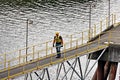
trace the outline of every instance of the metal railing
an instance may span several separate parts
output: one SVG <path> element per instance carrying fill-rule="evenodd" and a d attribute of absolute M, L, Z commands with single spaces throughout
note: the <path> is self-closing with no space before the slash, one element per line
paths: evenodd
<path fill-rule="evenodd" d="M 9 74 L 10 69 L 20 66 L 34 62 L 38 60 L 45 59 L 43 58 L 51 57 L 51 63 L 41 66 L 36 66 L 36 68 L 41 67 L 42 67 L 57 63 L 63 60 L 69 59 L 79 55 L 82 54 L 96 50 L 99 48 L 103 48 L 107 46 L 108 46 L 108 44 L 106 45 L 101 45 L 101 42 L 103 41 L 107 41 L 108 43 L 110 42 L 112 38 L 112 34 L 117 32 L 112 32 L 110 31 L 105 33 L 108 33 L 108 38 L 102 39 L 101 40 L 101 36 L 99 35 L 103 31 L 108 28 L 108 18 L 105 19 L 107 20 L 103 20 L 99 22 L 101 23 L 96 24 L 92 27 L 90 31 L 92 33 L 89 33 L 89 30 L 86 30 L 82 32 L 69 35 L 64 36 L 63 38 L 66 42 L 65 41 L 64 46 L 62 50 L 64 57 L 64 59 L 59 59 L 58 61 L 54 62 L 52 62 L 52 56 L 56 55 L 56 51 L 54 47 L 52 47 L 52 40 L 50 41 L 44 42 L 46 43 L 42 43 L 35 45 L 34 45 L 27 47 L 28 51 L 28 54 L 26 55 L 26 48 L 25 48 L 18 50 L 8 53 L 0 54 L 0 59 L 1 57 L 2 61 L 0 61 L 0 65 L 2 66 L 0 70 L 0 72 L 7 70 L 8 70 L 8 77 L 10 77 Z M 78 48 L 82 46 L 83 46 L 86 45 L 88 46 L 88 49 L 87 50 L 80 53 L 78 53 L 78 55 L 74 55 L 69 57 L 66 57 L 66 52 L 70 50 L 72 50 L 76 48 Z M 110 23 L 113 24 L 117 23 L 116 22 L 116 18 L 115 15 L 112 14 L 110 19 Z M 89 42 L 87 41 L 89 41 L 89 37 L 92 38 L 96 36 L 100 36 L 99 37 L 97 41 Z M 98 46 L 97 46 L 93 48 L 89 48 L 91 43 L 92 45 L 93 43 L 97 43 Z M 26 57 L 28 58 L 28 60 L 26 63 Z M 25 72 L 24 70 L 23 68 L 23 72 Z"/>
<path fill-rule="evenodd" d="M 23 56 L 30 57 L 29 59 L 31 60 L 32 58 L 32 60 L 36 59 L 36 55 L 37 56 L 41 57 L 46 56 L 52 53 L 55 53 L 55 50 L 53 50 L 52 46 L 49 45 L 52 45 L 52 41 L 47 41 L 47 42 L 31 46 L 27 47 L 28 51 L 28 53 L 26 56 L 25 52 L 26 48 L 25 48 L 18 50 L 8 53 L 5 53 L 0 55 L 2 59 L 2 62 L 0 61 L 1 64 L 0 65 L 3 64 L 4 64 L 4 68 L 7 68 L 8 61 L 11 61 L 17 58 L 18 60 L 17 64 L 18 62 L 20 65 L 23 61 L 24 64 L 25 60 L 25 57 Z M 101 20 L 99 24 L 93 26 L 95 27 L 92 27 L 91 32 L 89 36 L 89 30 L 86 30 L 82 32 L 78 33 L 65 36 L 66 37 L 70 39 L 67 40 L 68 39 L 64 40 L 64 41 L 68 40 L 66 41 L 69 41 L 64 43 L 69 46 L 66 46 L 66 48 L 70 49 L 75 46 L 73 45 L 75 44 L 80 45 L 86 43 L 88 41 L 89 37 L 90 36 L 90 38 L 94 37 L 98 34 L 102 32 L 104 30 L 108 27 L 107 22 L 108 24 L 108 18 L 106 18 L 106 21 L 102 21 Z M 115 15 L 112 15 L 112 20 L 110 20 L 112 23 L 113 25 L 115 22 L 114 18 L 115 19 L 113 16 Z M 74 39 L 75 41 L 77 38 L 77 42 L 75 43 Z M 40 53 L 38 54 L 35 53 Z M 14 56 L 12 57 L 9 56 Z M 102 23 L 104 22 L 104 24 Z M 104 28 L 105 26 L 106 28 Z M 41 53 L 43 54 L 40 54 Z"/>
<path fill-rule="evenodd" d="M 103 32 L 103 34 L 107 34 L 108 37 L 102 38 L 103 37 L 99 35 L 97 39 L 95 41 L 89 42 L 83 45 L 76 45 L 76 46 L 71 48 L 71 49 L 68 50 L 64 48 L 63 53 L 63 57 L 57 60 L 58 61 L 53 61 L 53 59 L 56 54 L 51 54 L 41 58 L 37 57 L 39 58 L 32 60 L 34 61 L 30 61 L 26 62 L 25 60 L 25 63 L 17 65 L 18 66 L 13 66 L 11 67 L 10 65 L 11 61 L 8 62 L 8 68 L 5 70 L 8 70 L 8 77 L 7 77 L 2 80 L 14 77 L 20 75 L 24 73 L 24 74 L 28 72 L 30 72 L 34 70 L 41 69 L 48 66 L 59 63 L 63 61 L 65 61 L 69 59 L 74 58 L 78 56 L 83 55 L 87 53 L 88 53 L 100 50 L 101 49 L 103 49 L 109 46 L 109 43 L 110 45 L 112 41 L 116 39 L 119 40 L 120 38 L 119 36 L 113 36 L 117 33 L 119 32 L 113 31 L 106 31 L 108 32 Z M 67 52 L 67 51 L 82 47 L 84 46 L 87 46 L 87 49 L 81 52 L 74 55 L 68 56 L 66 56 Z M 23 71 L 14 75 L 10 75 L 11 69 L 18 67 L 20 66 L 24 66 L 22 68 L 24 70 L 21 70 Z M 38 63 L 37 64 L 35 68 L 29 70 L 25 70 L 24 67 L 25 69 L 24 65 L 32 63 L 32 62 L 36 62 Z M 39 60 L 39 61 L 46 58 L 47 57 L 48 58 L 49 56 L 50 60 L 50 63 L 45 64 L 40 66 L 39 65 L 40 62 L 37 62 Z M 93 47 L 93 46 L 90 45 L 95 44 L 97 45 Z M 72 41 L 75 42 L 77 42 L 77 40 Z M 66 47 L 66 43 L 64 46 Z M 18 58 L 14 59 L 17 60 L 17 59 Z M 106 42 L 108 43 L 103 43 Z M 27 56 L 22 56 L 25 57 Z"/>

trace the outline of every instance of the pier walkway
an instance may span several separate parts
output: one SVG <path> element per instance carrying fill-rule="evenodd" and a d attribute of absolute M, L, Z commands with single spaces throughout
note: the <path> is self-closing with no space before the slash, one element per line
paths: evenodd
<path fill-rule="evenodd" d="M 113 18 L 111 21 L 111 26 L 108 26 L 108 24 L 105 24 L 109 21 L 107 20 L 106 20 L 104 25 L 104 21 L 102 22 L 101 20 L 99 28 L 97 25 L 94 25 L 89 31 L 89 29 L 85 31 L 68 36 L 69 38 L 68 42 L 65 42 L 62 51 L 62 57 L 60 58 L 56 58 L 56 53 L 55 48 L 50 45 L 52 45 L 52 41 L 50 41 L 40 44 L 31 46 L 27 48 L 22 49 L 15 51 L 14 51 L 10 53 L 1 54 L 0 57 L 4 60 L 0 61 L 0 65 L 2 66 L 0 70 L 0 80 L 3 80 L 16 77 L 17 76 L 25 74 L 29 72 L 31 72 L 35 70 L 43 69 L 43 68 L 51 66 L 59 63 L 64 62 L 77 57 L 92 53 L 97 51 L 102 50 L 110 46 L 111 45 L 120 45 L 120 23 L 115 21 Z M 28 53 L 26 55 L 26 51 L 27 49 Z M 112 19 L 114 16 L 115 15 L 112 15 Z M 45 47 L 44 49 L 42 48 Z"/>

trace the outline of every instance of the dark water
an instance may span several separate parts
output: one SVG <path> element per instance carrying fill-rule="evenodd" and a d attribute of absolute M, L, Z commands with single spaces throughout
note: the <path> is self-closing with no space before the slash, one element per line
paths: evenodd
<path fill-rule="evenodd" d="M 43 41 L 47 41 L 52 39 L 56 31 L 59 31 L 63 36 L 82 31 L 83 30 L 88 28 L 89 24 L 89 5 L 90 3 L 86 1 L 84 2 L 82 2 L 78 0 L 51 0 L 47 1 L 37 0 L 1 0 L 0 3 L 0 51 L 1 55 L 2 53 L 11 51 L 25 47 L 26 39 L 26 20 L 29 19 L 33 21 L 33 24 L 29 24 L 28 45 L 36 44 L 38 43 L 42 43 Z M 108 14 L 108 0 L 95 0 L 92 4 L 92 25 L 95 23 L 99 22 L 101 19 L 105 19 L 105 18 Z M 117 13 L 119 17 L 120 10 L 119 8 L 120 4 L 120 0 L 111 0 L 111 13 Z"/>

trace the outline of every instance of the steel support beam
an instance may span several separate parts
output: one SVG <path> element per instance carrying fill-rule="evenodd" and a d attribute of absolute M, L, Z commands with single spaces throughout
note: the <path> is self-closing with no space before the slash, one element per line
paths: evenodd
<path fill-rule="evenodd" d="M 71 67 L 69 67 L 66 73 L 61 80 L 63 80 L 67 74 L 71 69 Z M 76 64 L 77 60 L 76 58 L 75 60 L 72 64 L 72 65 Z"/>
<path fill-rule="evenodd" d="M 27 80 L 28 76 L 28 72 L 26 75 L 25 73 L 25 77 L 24 80 Z"/>
<path fill-rule="evenodd" d="M 48 68 L 44 68 L 46 69 L 43 69 L 42 73 L 39 75 L 38 76 L 37 72 L 33 72 L 37 75 L 38 79 L 37 80 L 39 79 L 42 80 L 44 79 L 45 73 L 46 72 L 48 80 L 50 80 L 50 77 Z"/>
<path fill-rule="evenodd" d="M 66 70 L 64 63 L 62 63 L 63 65 L 64 73 L 66 74 L 67 73 Z M 68 80 L 67 76 L 66 75 L 66 80 Z"/>
<path fill-rule="evenodd" d="M 74 72 L 73 70 L 70 78 L 70 80 L 72 80 L 72 79 Z M 73 68 L 75 69 L 77 62 L 77 58 L 75 64 Z"/>
<path fill-rule="evenodd" d="M 70 66 L 80 79 L 82 79 L 80 75 L 79 74 L 70 63 L 71 62 L 67 61 L 68 65 Z"/>
<path fill-rule="evenodd" d="M 87 56 L 86 69 L 85 67 L 84 77 L 84 79 L 87 72 L 90 61 L 90 59 L 88 59 L 89 55 L 85 55 Z"/>
<path fill-rule="evenodd" d="M 83 75 L 81 65 L 80 58 L 78 56 L 77 60 L 78 59 L 79 68 L 81 76 L 81 80 L 83 80 Z"/>
<path fill-rule="evenodd" d="M 76 74 L 80 80 L 85 80 L 88 75 L 98 61 L 105 51 L 107 49 L 105 48 L 101 53 L 94 64 L 93 65 L 88 72 L 88 68 L 90 61 L 91 60 L 87 60 L 86 67 L 84 75 L 83 74 L 81 64 L 80 57 L 75 58 L 75 59 L 71 64 L 69 61 L 63 62 L 59 64 L 58 65 L 56 70 L 56 74 L 57 74 L 55 79 L 58 80 L 59 80 L 59 78 L 61 71 L 64 71 L 64 76 L 62 73 L 63 77 L 62 76 L 61 80 L 72 80 L 73 79 L 73 75 Z M 48 68 L 44 68 L 39 75 L 37 72 L 34 72 L 35 74 L 38 78 L 37 80 L 43 80 L 47 78 L 47 80 L 51 80 L 50 75 Z M 69 79 L 67 75 L 70 70 L 72 70 L 71 76 L 69 76 Z M 63 63 L 67 63 L 69 67 L 70 68 L 66 68 L 66 65 Z M 79 70 L 76 71 L 76 67 L 77 65 Z M 30 76 L 31 80 L 32 80 L 32 76 L 30 72 Z M 28 78 L 28 73 L 27 76 Z M 97 74 L 97 71 L 96 72 Z M 46 76 L 48 77 L 45 77 Z"/>
<path fill-rule="evenodd" d="M 32 73 L 30 73 L 30 79 L 33 80 L 32 77 Z"/>
<path fill-rule="evenodd" d="M 93 65 L 85 76 L 84 79 L 86 78 L 95 65 L 104 53 L 106 51 L 106 47 L 101 53 Z"/>
<path fill-rule="evenodd" d="M 39 79 L 42 80 L 42 79 L 38 74 L 37 72 L 34 72 Z M 37 78 L 37 80 L 38 80 L 38 79 Z"/>
<path fill-rule="evenodd" d="M 62 63 L 59 68 L 59 66 L 58 64 L 57 73 L 56 80 L 58 80 L 60 73 L 62 67 Z"/>
<path fill-rule="evenodd" d="M 48 80 L 50 80 L 50 76 L 49 73 L 48 68 L 44 69 L 46 70 L 48 78 Z"/>

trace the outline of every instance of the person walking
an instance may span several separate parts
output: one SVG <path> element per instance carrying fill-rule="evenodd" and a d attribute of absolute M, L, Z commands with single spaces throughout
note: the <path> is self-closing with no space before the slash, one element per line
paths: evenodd
<path fill-rule="evenodd" d="M 61 47 L 63 47 L 63 41 L 62 36 L 59 35 L 59 32 L 56 32 L 54 38 L 53 43 L 53 47 L 56 47 L 57 57 L 55 58 L 60 58 L 61 56 Z"/>

